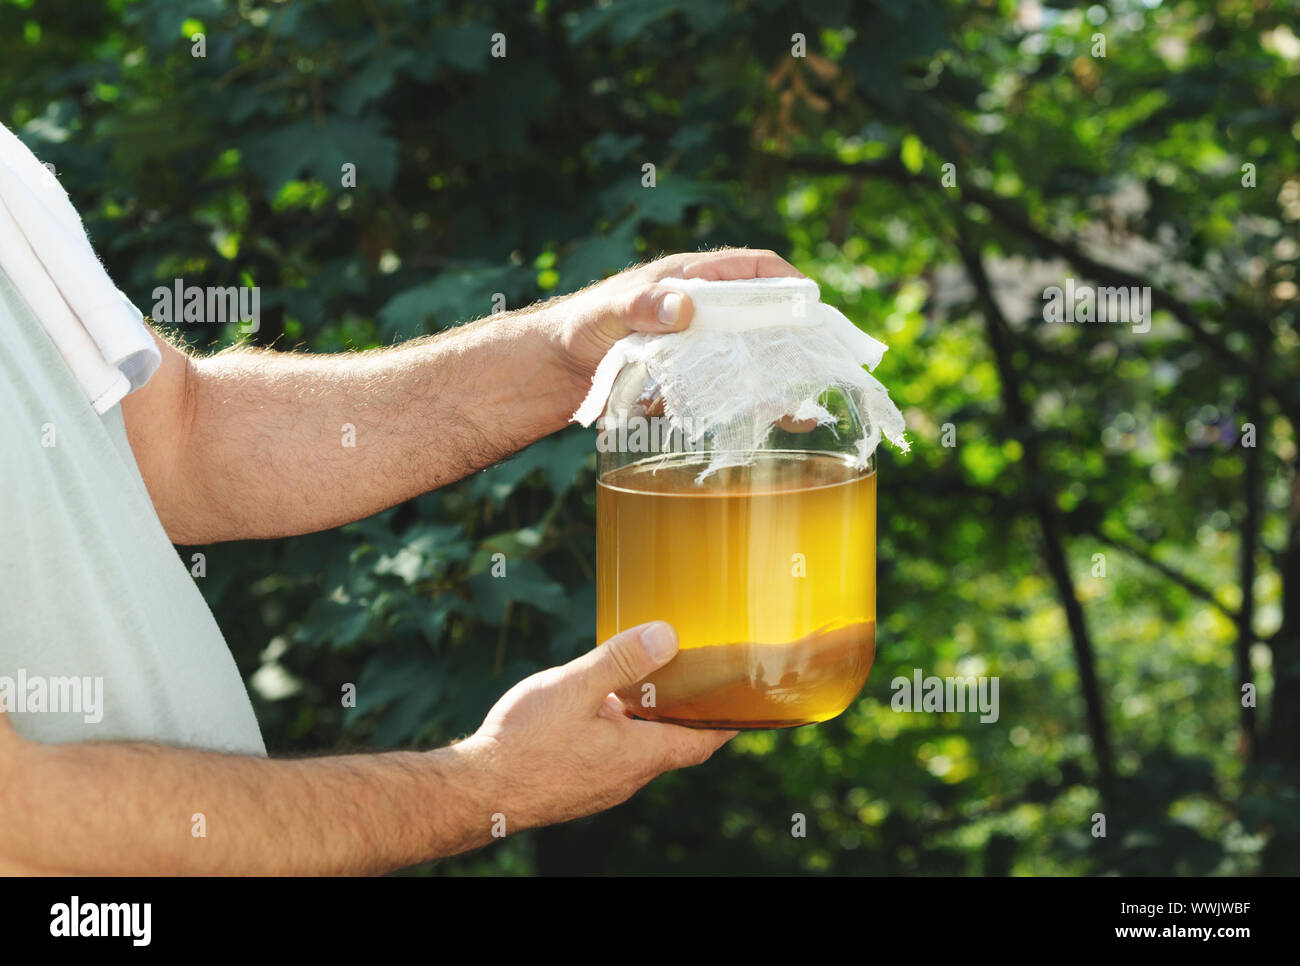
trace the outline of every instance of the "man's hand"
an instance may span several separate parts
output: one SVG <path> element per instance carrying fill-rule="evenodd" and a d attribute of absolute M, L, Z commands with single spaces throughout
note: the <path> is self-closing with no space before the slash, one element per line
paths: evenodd
<path fill-rule="evenodd" d="M 694 730 L 674 725 L 632 719 L 613 691 L 633 685 L 672 659 L 678 647 L 676 632 L 665 622 L 655 622 L 626 630 L 571 663 L 536 674 L 519 683 L 497 702 L 476 734 L 457 746 L 482 773 L 484 787 L 493 790 L 482 804 L 488 812 L 504 814 L 507 832 L 583 817 L 619 804 L 652 779 L 669 770 L 702 763 L 738 732 Z"/>
<path fill-rule="evenodd" d="M 122 407 L 132 450 L 159 516 L 173 542 L 192 545 L 224 540 L 277 537 L 320 530 L 350 522 L 461 478 L 565 427 L 589 390 L 594 369 L 614 342 L 634 331 L 668 332 L 688 326 L 693 310 L 690 301 L 658 284 L 667 276 L 724 280 L 801 274 L 773 252 L 731 249 L 714 252 L 672 255 L 616 275 L 571 295 L 450 329 L 436 336 L 372 352 L 317 354 L 244 349 L 196 359 L 159 338 L 163 366 L 143 388 L 125 398 Z"/>
<path fill-rule="evenodd" d="M 689 325 L 693 311 L 690 300 L 656 283 L 665 278 L 696 278 L 727 280 L 767 277 L 805 277 L 795 267 L 773 252 L 765 250 L 725 249 L 719 251 L 675 254 L 620 273 L 591 286 L 561 302 L 565 316 L 557 335 L 564 363 L 575 375 L 589 380 L 601 359 L 616 341 L 635 331 L 658 333 L 681 330 Z"/>
<path fill-rule="evenodd" d="M 0 710 L 0 873 L 123 874 L 329 874 L 380 873 L 481 847 L 494 841 L 496 812 L 505 814 L 507 833 L 595 813 L 623 801 L 659 773 L 705 761 L 735 731 L 695 731 L 671 725 L 631 720 L 611 691 L 633 684 L 670 660 L 677 650 L 676 634 L 659 622 L 628 630 L 569 664 L 527 678 L 501 698 L 474 736 L 439 750 L 276 760 L 115 741 L 41 745 L 19 738 L 7 714 Z M 209 837 L 194 838 L 190 818 L 198 810 L 205 815 Z"/>

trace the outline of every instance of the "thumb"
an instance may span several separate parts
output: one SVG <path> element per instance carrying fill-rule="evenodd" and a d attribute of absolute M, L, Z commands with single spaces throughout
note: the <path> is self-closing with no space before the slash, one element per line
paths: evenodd
<path fill-rule="evenodd" d="M 566 665 L 563 671 L 583 700 L 597 706 L 613 691 L 634 684 L 670 661 L 678 651 L 678 638 L 674 629 L 664 621 L 655 621 L 622 631 L 596 648 Z"/>
<path fill-rule="evenodd" d="M 682 330 L 689 324 L 693 316 L 693 304 L 690 297 L 674 290 L 657 284 L 652 284 L 641 289 L 631 298 L 624 311 L 624 323 L 630 330 L 651 333 L 661 333 Z"/>

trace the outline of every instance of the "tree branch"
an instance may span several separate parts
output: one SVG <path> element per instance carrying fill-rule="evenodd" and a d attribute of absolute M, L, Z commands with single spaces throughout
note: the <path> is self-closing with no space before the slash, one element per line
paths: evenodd
<path fill-rule="evenodd" d="M 1031 502 L 1042 533 L 1044 558 L 1066 615 L 1084 701 L 1087 724 L 1099 770 L 1099 785 L 1104 798 L 1113 790 L 1115 777 L 1112 753 L 1099 681 L 1096 673 L 1094 652 L 1084 615 L 1068 565 L 1054 494 L 1043 489 L 1031 492 Z M 979 252 L 959 237 L 957 244 L 962 260 L 983 307 L 988 336 L 998 370 L 1004 407 L 1013 426 L 1023 428 L 1024 467 L 1029 479 L 1037 478 L 1041 465 L 1039 442 L 1032 428 L 1030 414 L 1013 361 L 1009 327 L 994 295 Z"/>
<path fill-rule="evenodd" d="M 1216 598 L 1212 589 L 1155 557 L 1151 550 L 1106 534 L 1098 526 L 1085 530 L 1099 541 L 1132 557 L 1184 589 L 1193 596 L 1211 605 L 1236 625 L 1241 625 L 1242 613 L 1229 607 Z M 1252 631 L 1251 636 L 1252 641 L 1267 644 L 1271 640 Z"/>
<path fill-rule="evenodd" d="M 1087 254 L 1073 242 L 1061 239 L 1036 226 L 1017 204 L 977 187 L 968 185 L 960 188 L 962 199 L 980 205 L 1002 226 L 1034 244 L 1039 250 L 1061 257 L 1086 276 L 1102 284 L 1125 287 L 1150 287 L 1153 307 L 1167 310 L 1189 331 L 1193 339 L 1209 352 L 1243 375 L 1256 378 L 1258 373 L 1250 360 L 1230 348 L 1222 334 L 1206 328 L 1193 308 L 1170 291 L 1151 284 L 1148 279 L 1100 261 Z M 895 160 L 864 162 L 846 162 L 831 158 L 798 155 L 784 160 L 787 167 L 811 173 L 836 174 L 883 179 L 905 186 L 919 186 L 931 191 L 945 191 L 931 178 L 912 173 Z M 1289 381 L 1269 386 L 1269 393 L 1287 406 L 1300 399 L 1299 395 Z M 1225 306 L 1239 314 L 1257 316 L 1257 312 L 1240 302 L 1225 296 Z"/>
<path fill-rule="evenodd" d="M 1255 707 L 1241 700 L 1241 689 L 1252 681 L 1250 650 L 1255 637 L 1253 627 L 1255 608 L 1254 586 L 1256 571 L 1255 555 L 1260 533 L 1260 501 L 1261 493 L 1260 454 L 1264 424 L 1258 381 L 1252 380 L 1247 384 L 1246 419 L 1253 424 L 1255 432 L 1252 446 L 1244 447 L 1244 492 L 1245 512 L 1241 526 L 1240 543 L 1240 581 L 1242 600 L 1238 621 L 1238 636 L 1236 651 L 1239 691 L 1237 697 L 1241 705 L 1242 752 L 1246 760 L 1253 758 L 1256 740 Z M 1257 336 L 1253 341 L 1255 356 L 1260 370 L 1266 363 L 1267 343 Z"/>

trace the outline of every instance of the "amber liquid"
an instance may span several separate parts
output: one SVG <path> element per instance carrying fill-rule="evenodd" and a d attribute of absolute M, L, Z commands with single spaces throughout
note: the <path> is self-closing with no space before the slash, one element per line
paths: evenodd
<path fill-rule="evenodd" d="M 606 474 L 598 484 L 598 640 L 650 620 L 668 620 L 680 635 L 680 652 L 666 667 L 618 695 L 638 717 L 704 728 L 778 728 L 827 720 L 844 711 L 865 684 L 875 652 L 875 474 L 864 475 L 835 455 L 786 452 L 762 453 L 753 466 L 723 469 L 696 484 L 704 460 L 689 453 L 668 463 L 633 464 Z"/>

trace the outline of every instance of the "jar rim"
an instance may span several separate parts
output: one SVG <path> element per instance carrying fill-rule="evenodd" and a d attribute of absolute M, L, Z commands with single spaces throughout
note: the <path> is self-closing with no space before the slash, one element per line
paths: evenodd
<path fill-rule="evenodd" d="M 646 492 L 612 483 L 611 478 L 643 471 L 649 469 L 656 474 L 659 470 L 682 465 L 707 464 L 709 453 L 673 452 L 646 455 L 624 464 L 599 468 L 597 474 L 597 481 L 603 486 L 628 492 Z M 854 464 L 847 453 L 828 450 L 767 449 L 757 451 L 768 457 L 782 457 L 801 460 L 809 458 L 827 458 L 853 472 L 844 479 L 831 484 L 819 484 L 791 489 L 789 492 L 851 482 L 877 475 L 878 468 L 874 453 L 861 465 Z M 735 464 L 734 469 L 752 465 L 752 463 Z"/>

